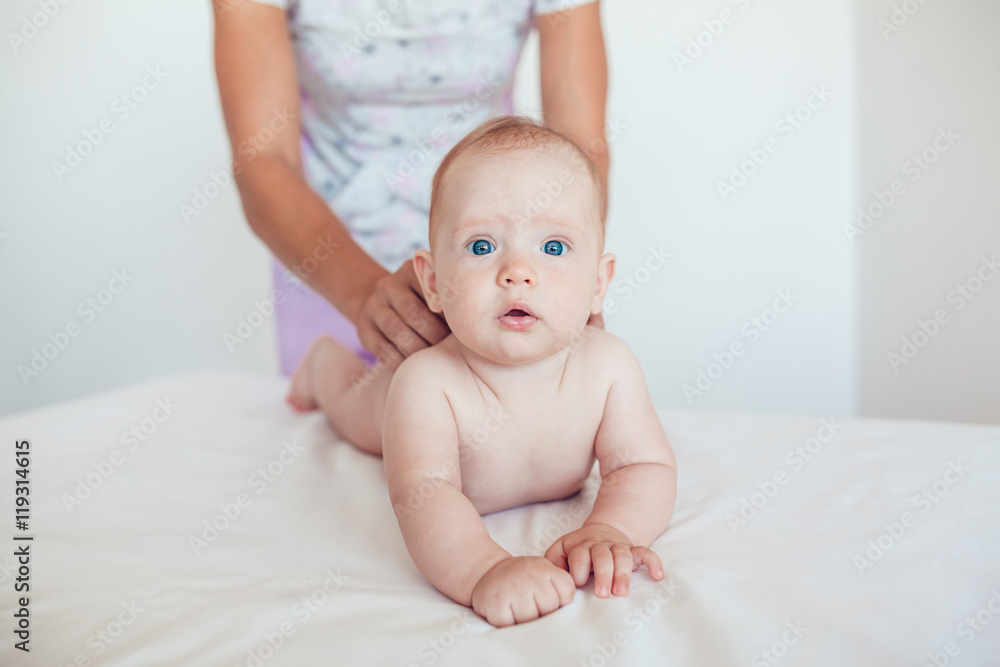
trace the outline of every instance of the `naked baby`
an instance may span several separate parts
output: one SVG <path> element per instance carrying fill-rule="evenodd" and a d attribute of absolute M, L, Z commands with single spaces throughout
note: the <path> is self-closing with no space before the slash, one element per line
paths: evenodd
<path fill-rule="evenodd" d="M 383 456 L 390 498 L 407 548 L 416 566 L 438 590 L 500 627 L 532 620 L 568 604 L 593 571 L 595 596 L 627 595 L 631 573 L 644 564 L 654 580 L 664 578 L 661 560 L 648 546 L 665 530 L 672 515 L 676 491 L 676 460 L 649 396 L 641 367 L 626 343 L 587 321 L 600 310 L 614 271 L 614 256 L 603 252 L 605 199 L 598 173 L 589 158 L 570 140 L 525 118 L 507 116 L 484 123 L 456 145 L 443 160 L 434 178 L 429 219 L 430 252 L 417 250 L 413 262 L 428 308 L 444 317 L 452 333 L 441 342 L 407 357 L 393 374 L 386 369 L 363 388 L 356 381 L 366 367 L 352 352 L 327 336 L 316 342 L 293 377 L 288 401 L 300 411 L 320 407 L 336 430 L 358 447 Z M 565 498 L 579 492 L 597 460 L 602 479 L 592 511 L 581 527 L 557 539 L 542 557 L 515 557 L 492 540 L 480 515 L 521 505 Z"/>

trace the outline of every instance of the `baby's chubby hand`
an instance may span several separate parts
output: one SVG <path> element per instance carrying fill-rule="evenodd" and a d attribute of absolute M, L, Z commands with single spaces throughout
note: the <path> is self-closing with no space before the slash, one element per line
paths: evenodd
<path fill-rule="evenodd" d="M 502 560 L 494 566 L 480 579 L 472 593 L 472 609 L 494 626 L 501 627 L 532 620 L 556 610 L 572 601 L 576 588 L 572 577 L 564 569 L 560 569 L 543 557 L 512 557 Z"/>
<path fill-rule="evenodd" d="M 567 570 L 577 586 L 585 585 L 592 570 L 594 572 L 595 596 L 608 597 L 609 591 L 614 595 L 623 596 L 628 594 L 631 572 L 645 564 L 653 580 L 661 580 L 664 575 L 660 557 L 647 547 L 633 545 L 626 535 L 614 527 L 594 522 L 561 537 L 546 551 L 544 557 L 562 570 Z"/>

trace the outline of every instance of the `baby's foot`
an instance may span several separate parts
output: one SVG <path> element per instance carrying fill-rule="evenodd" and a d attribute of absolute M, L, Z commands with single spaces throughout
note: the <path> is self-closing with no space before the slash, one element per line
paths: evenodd
<path fill-rule="evenodd" d="M 289 392 L 285 401 L 294 409 L 299 412 L 308 412 L 318 408 L 313 387 L 313 369 L 316 363 L 317 352 L 323 341 L 318 339 L 310 348 L 300 363 L 290 380 Z"/>

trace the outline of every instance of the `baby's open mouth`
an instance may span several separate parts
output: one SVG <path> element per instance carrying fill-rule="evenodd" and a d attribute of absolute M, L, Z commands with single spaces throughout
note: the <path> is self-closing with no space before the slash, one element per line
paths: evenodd
<path fill-rule="evenodd" d="M 505 311 L 498 319 L 504 327 L 514 330 L 523 330 L 527 329 L 533 325 L 537 319 L 527 308 L 525 304 L 514 304 Z"/>

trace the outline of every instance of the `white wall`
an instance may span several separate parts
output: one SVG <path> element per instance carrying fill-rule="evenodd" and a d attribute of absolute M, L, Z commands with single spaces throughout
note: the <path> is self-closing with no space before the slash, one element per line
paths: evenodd
<path fill-rule="evenodd" d="M 660 405 L 733 410 L 845 415 L 857 410 L 855 261 L 839 227 L 851 205 L 855 163 L 855 104 L 851 6 L 841 3 L 752 2 L 660 3 L 620 0 L 602 8 L 611 70 L 608 119 L 625 127 L 611 143 L 612 163 L 608 248 L 618 256 L 618 275 L 640 279 L 651 248 L 663 246 L 673 257 L 636 292 L 613 293 L 618 311 L 606 317 L 608 328 L 628 340 L 642 360 L 655 401 Z M 778 150 L 724 202 L 716 185 L 772 137 Z M 825 87 L 830 96 L 790 137 L 775 124 L 809 100 L 813 87 Z M 780 289 L 787 289 L 797 301 L 782 315 L 751 337 L 743 333 L 744 324 L 770 308 Z M 708 47 L 689 64 L 677 65 L 674 58 L 701 34 Z M 709 367 L 736 342 L 744 351 L 728 368 Z M 537 103 L 537 81 L 522 78 L 519 90 L 528 107 Z M 703 394 L 683 393 L 685 383 L 697 390 L 698 371 L 717 376 L 703 379 Z M 534 75 L 538 56 L 530 52 L 521 67 Z M 726 9 L 731 23 L 713 24 Z M 704 21 L 721 34 L 713 38 Z"/>
<path fill-rule="evenodd" d="M 6 139 L 0 170 L 3 206 L 0 248 L 0 411 L 7 412 L 115 387 L 169 373 L 205 368 L 277 371 L 273 326 L 264 327 L 231 354 L 221 339 L 269 288 L 265 248 L 246 227 L 234 185 L 224 188 L 203 213 L 186 224 L 178 209 L 210 180 L 210 171 L 224 167 L 230 155 L 212 67 L 212 9 L 206 0 L 91 0 L 68 3 L 16 54 L 6 38 L 0 49 L 0 76 L 5 83 L 0 119 Z M 19 364 L 30 366 L 33 348 L 39 350 L 71 321 L 80 331 L 26 387 L 16 370 Z M 65 161 L 66 145 L 74 145 L 107 118 L 114 130 L 60 182 L 51 163 Z M 77 312 L 79 304 L 108 286 L 113 271 L 123 269 L 135 279 L 100 313 Z M 167 75 L 125 118 L 113 101 L 142 83 L 147 67 L 160 68 Z M 19 30 L 22 17 L 39 10 L 35 1 L 6 1 L 0 9 L 2 31 Z"/>
<path fill-rule="evenodd" d="M 874 98 L 877 79 L 861 77 L 860 116 L 858 71 L 888 66 L 850 3 L 741 2 L 683 3 L 619 0 L 602 6 L 611 73 L 608 113 L 613 160 L 608 249 L 618 255 L 618 273 L 644 283 L 630 294 L 622 281 L 606 325 L 629 342 L 642 360 L 657 405 L 712 409 L 846 415 L 858 413 L 977 420 L 999 419 L 989 403 L 973 404 L 988 380 L 948 388 L 968 410 L 962 414 L 930 411 L 942 403 L 933 391 L 911 397 L 912 384 L 900 375 L 870 387 L 899 328 L 937 301 L 938 282 L 907 282 L 913 310 L 893 320 L 898 301 L 892 277 L 877 275 L 895 245 L 880 247 L 876 228 L 851 245 L 841 229 L 871 183 L 883 182 L 873 164 L 896 165 L 933 122 L 913 109 L 926 91 L 913 82 L 901 107 L 892 90 Z M 235 187 L 227 186 L 202 214 L 185 224 L 177 210 L 229 157 L 211 61 L 211 12 L 208 2 L 95 0 L 67 5 L 17 53 L 0 47 L 0 73 L 6 86 L 0 118 L 9 140 L 0 162 L 0 313 L 0 414 L 171 373 L 206 368 L 277 372 L 272 321 L 241 347 L 230 353 L 222 338 L 270 287 L 268 254 L 243 221 Z M 986 148 L 997 136 L 987 132 L 988 109 L 973 109 L 996 92 L 970 92 L 995 80 L 997 48 L 981 25 L 968 49 L 994 59 L 965 64 L 965 89 L 938 114 L 980 133 L 957 148 L 976 153 L 967 169 L 907 204 L 925 212 L 918 247 L 934 248 L 946 238 L 956 258 L 947 279 L 981 248 L 984 229 L 952 237 L 950 215 L 932 207 L 950 199 L 954 184 L 974 173 L 983 183 L 960 192 L 984 225 L 988 217 Z M 920 354 L 924 377 L 937 381 L 952 366 L 998 377 L 995 338 L 982 319 L 995 314 L 984 300 L 982 309 L 947 327 L 962 343 L 946 349 L 944 337 Z M 114 132 L 61 183 L 50 166 L 106 116 L 114 123 Z M 81 331 L 26 387 L 16 370 L 72 319 Z M 716 185 L 770 137 L 779 149 L 725 202 Z M 76 306 L 106 286 L 113 270 L 124 268 L 136 278 L 104 311 L 88 323 Z M 169 76 L 122 120 L 110 104 L 141 81 L 146 67 L 159 65 Z M 523 111 L 537 110 L 537 45 L 533 38 L 521 63 L 516 100 Z M 733 19 L 682 72 L 673 58 L 726 8 Z M 768 312 L 778 290 L 789 290 L 797 301 L 755 340 L 743 333 L 745 323 Z M 815 86 L 831 94 L 789 138 L 775 124 L 806 102 Z M 0 7 L 0 28 L 14 31 L 37 7 L 36 1 L 11 0 Z M 943 45 L 933 39 L 907 47 L 929 62 L 967 37 L 959 21 Z M 947 3 L 929 3 L 917 16 L 975 15 L 969 0 L 953 11 Z M 736 341 L 745 351 L 719 376 L 709 364 Z M 686 399 L 681 387 L 695 384 L 700 369 L 718 375 L 701 395 Z M 647 274 L 643 265 L 660 246 L 671 255 L 663 267 Z M 910 244 L 903 266 L 916 269 L 929 259 Z M 858 14 L 889 13 L 891 3 L 880 0 Z M 882 126 L 894 122 L 911 130 L 895 137 Z M 900 63 L 904 78 L 925 73 Z"/>
<path fill-rule="evenodd" d="M 861 414 L 1000 423 L 1000 265 L 991 270 L 983 266 L 983 257 L 1000 259 L 1000 162 L 997 157 L 1000 141 L 1000 7 L 994 0 L 957 0 L 906 5 L 915 14 L 897 14 L 898 31 L 878 24 L 893 19 L 891 6 L 884 2 L 861 4 L 858 18 L 860 140 L 859 205 L 867 207 L 896 180 L 901 193 L 854 243 L 859 254 L 861 369 L 860 402 Z M 925 153 L 932 162 L 921 168 L 911 156 Z M 941 128 L 955 136 L 933 145 Z"/>

